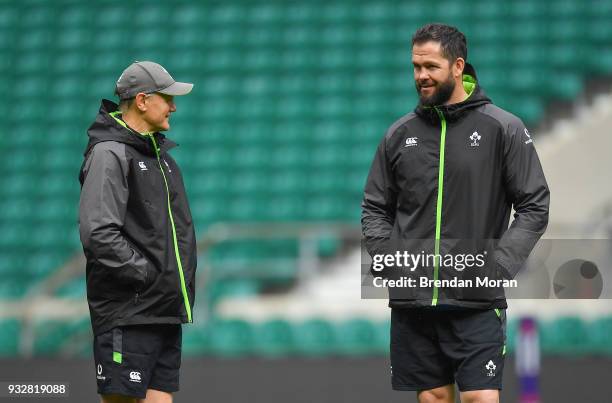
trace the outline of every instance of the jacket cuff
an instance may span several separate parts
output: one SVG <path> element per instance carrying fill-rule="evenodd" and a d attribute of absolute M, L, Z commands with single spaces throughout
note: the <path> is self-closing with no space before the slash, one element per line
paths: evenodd
<path fill-rule="evenodd" d="M 498 279 L 505 279 L 510 280 L 514 278 L 516 274 L 517 273 L 512 273 L 510 269 L 508 268 L 511 266 L 504 262 L 502 258 L 497 258 L 496 260 L 495 258 L 496 273 L 498 277 Z"/>

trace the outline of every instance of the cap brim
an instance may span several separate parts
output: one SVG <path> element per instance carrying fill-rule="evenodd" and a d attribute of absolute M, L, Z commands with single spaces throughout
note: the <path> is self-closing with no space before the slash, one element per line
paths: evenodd
<path fill-rule="evenodd" d="M 192 83 L 175 82 L 170 86 L 156 92 L 168 95 L 174 96 L 178 96 L 185 95 L 191 92 L 193 85 Z"/>

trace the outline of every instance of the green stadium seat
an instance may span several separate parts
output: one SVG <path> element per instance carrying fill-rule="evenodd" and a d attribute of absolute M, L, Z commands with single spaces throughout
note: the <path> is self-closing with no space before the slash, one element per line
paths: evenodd
<path fill-rule="evenodd" d="M 390 329 L 391 325 L 390 320 L 385 321 L 381 322 L 375 324 L 375 343 L 374 352 L 377 352 L 379 354 L 388 355 L 390 350 Z"/>
<path fill-rule="evenodd" d="M 373 2 L 365 4 L 363 7 L 359 7 L 355 12 L 356 16 L 360 19 L 372 22 L 388 22 L 395 18 L 395 8 L 383 3 Z"/>
<path fill-rule="evenodd" d="M 284 171 L 289 169 L 296 170 L 307 167 L 310 160 L 316 157 L 315 155 L 309 155 L 300 145 L 288 146 L 283 145 L 272 150 L 268 150 L 266 161 L 267 161 L 273 170 Z M 260 166 L 264 166 L 260 162 Z"/>
<path fill-rule="evenodd" d="M 209 196 L 207 199 L 197 198 L 190 202 L 190 206 L 194 220 L 195 220 L 197 228 L 203 228 L 212 223 L 225 220 L 228 216 L 225 200 L 218 198 L 215 200 Z"/>
<path fill-rule="evenodd" d="M 485 0 L 479 0 L 481 1 L 471 2 L 471 7 L 469 8 L 471 17 L 480 20 L 490 21 L 493 20 L 504 20 L 508 12 L 507 7 L 507 3 L 503 2 L 493 2 Z"/>
<path fill-rule="evenodd" d="M 582 44 L 584 38 L 586 38 L 585 26 L 583 26 L 582 22 L 573 17 L 569 17 L 571 18 L 557 19 L 550 23 L 548 29 L 548 37 L 551 42 L 564 44 L 573 43 Z"/>
<path fill-rule="evenodd" d="M 568 73 L 570 74 L 556 73 L 552 73 L 549 77 L 548 91 L 551 97 L 551 98 L 570 101 L 577 98 L 583 87 L 582 79 L 578 74 Z"/>
<path fill-rule="evenodd" d="M 554 19 L 561 18 L 577 19 L 577 17 L 582 17 L 585 12 L 585 8 L 584 5 L 590 5 L 591 1 L 581 5 L 581 2 L 573 0 L 556 0 L 553 7 L 549 7 L 547 11 L 550 17 L 553 17 Z"/>
<path fill-rule="evenodd" d="M 3 4 L 3 6 L 0 10 L 0 24 L 3 26 L 12 26 L 12 24 L 16 24 L 16 21 L 18 21 L 18 12 L 20 11 L 18 7 L 12 7 L 8 4 Z"/>
<path fill-rule="evenodd" d="M 603 74 L 609 73 L 612 69 L 612 49 L 603 49 L 595 53 L 594 53 L 589 57 L 590 61 L 589 65 L 593 71 L 600 74 L 605 73 Z"/>
<path fill-rule="evenodd" d="M 508 12 L 515 18 L 522 21 L 529 18 L 542 21 L 546 17 L 548 10 L 549 6 L 544 2 L 535 2 L 528 0 L 520 0 L 509 3 Z"/>
<path fill-rule="evenodd" d="M 370 354 L 376 350 L 376 336 L 377 338 L 376 326 L 370 321 L 363 319 L 354 319 L 338 324 L 335 328 L 337 349 L 340 353 L 351 356 L 357 356 Z"/>
<path fill-rule="evenodd" d="M 257 221 L 261 219 L 261 215 L 267 207 L 265 201 L 251 197 L 239 197 L 235 198 L 226 198 L 225 207 L 227 210 L 227 219 L 232 222 L 241 223 L 239 222 Z"/>
<path fill-rule="evenodd" d="M 132 14 L 126 9 L 124 4 L 117 4 L 110 3 L 100 8 L 96 13 L 95 26 L 98 27 L 111 28 L 116 29 L 128 26 L 133 14 Z"/>
<path fill-rule="evenodd" d="M 294 351 L 294 342 L 293 327 L 287 321 L 280 319 L 271 319 L 256 326 L 254 332 L 254 353 L 267 357 L 275 357 L 284 356 L 290 354 Z"/>
<path fill-rule="evenodd" d="M 585 343 L 588 339 L 588 335 L 586 327 L 584 323 L 580 318 L 570 317 L 557 319 L 541 327 L 541 348 L 544 353 L 569 354 L 577 354 L 582 353 L 589 348 Z"/>
<path fill-rule="evenodd" d="M 311 319 L 299 324 L 296 324 L 293 332 L 295 336 L 295 347 L 297 352 L 306 356 L 319 356 L 326 355 L 334 351 L 336 347 L 336 339 L 333 326 L 327 321 L 320 319 Z"/>
<path fill-rule="evenodd" d="M 228 24 L 238 24 L 245 20 L 247 16 L 247 11 L 245 7 L 241 7 L 236 4 L 222 4 L 215 7 L 211 7 L 206 14 L 207 20 L 212 24 L 217 24 L 222 26 Z"/>
<path fill-rule="evenodd" d="M 522 100 L 518 99 L 507 105 L 507 109 L 524 121 L 527 125 L 535 123 L 539 117 L 543 115 L 543 107 L 542 103 L 538 98 L 534 97 L 528 97 L 524 96 Z"/>
<path fill-rule="evenodd" d="M 241 278 L 242 279 L 233 279 L 235 278 L 225 279 L 221 278 L 213 272 L 213 274 L 215 281 L 211 283 L 203 297 L 212 304 L 224 298 L 231 297 L 251 297 L 257 294 L 261 288 L 258 280 Z"/>
<path fill-rule="evenodd" d="M 320 221 L 333 220 L 341 216 L 346 213 L 346 205 L 341 201 L 332 196 L 318 196 L 315 198 L 310 198 L 306 202 L 305 213 L 306 219 L 314 221 Z"/>
<path fill-rule="evenodd" d="M 584 51 L 584 47 L 577 45 L 560 44 L 555 46 L 551 46 L 545 56 L 548 62 L 552 68 L 569 69 L 576 71 L 586 70 L 588 67 L 588 63 L 581 63 L 579 66 L 575 61 L 583 58 Z"/>
<path fill-rule="evenodd" d="M 77 335 L 82 334 L 88 335 L 91 332 L 89 318 L 84 316 L 84 318 L 71 321 L 53 320 L 45 320 L 35 323 L 34 332 L 34 353 L 38 355 L 55 355 L 60 354 L 63 350 L 71 348 L 72 341 Z"/>
<path fill-rule="evenodd" d="M 296 221 L 303 221 L 304 219 L 305 211 L 304 213 L 305 206 L 303 198 L 300 193 L 295 193 L 289 196 L 284 196 L 274 197 L 262 208 L 258 210 L 262 215 L 263 220 L 287 222 Z"/>
<path fill-rule="evenodd" d="M 462 22 L 473 19 L 473 7 L 467 7 L 461 2 L 441 2 L 436 5 L 437 6 L 435 12 L 438 17 L 438 20 L 450 24 L 454 24 L 458 26 L 468 25 Z"/>
<path fill-rule="evenodd" d="M 23 270 L 33 276 L 34 279 L 40 280 L 49 275 L 63 264 L 67 262 L 67 257 L 63 251 L 46 250 L 39 248 L 34 251 L 36 252 L 31 253 L 24 259 L 22 267 Z M 70 250 L 79 250 L 70 248 Z"/>
<path fill-rule="evenodd" d="M 216 321 L 209 324 L 210 334 L 210 351 L 215 355 L 226 357 L 235 357 L 252 353 L 253 343 L 253 326 L 248 322 L 236 319 L 225 319 Z"/>
<path fill-rule="evenodd" d="M 148 28 L 154 26 L 161 29 L 158 31 L 162 31 L 166 25 L 167 27 L 168 17 L 171 13 L 172 8 L 167 5 L 162 3 L 156 7 L 146 7 L 140 8 L 138 12 L 133 15 L 132 21 L 136 26 L 140 26 L 144 28 Z"/>
<path fill-rule="evenodd" d="M 28 279 L 22 276 L 19 278 L 16 277 L 12 278 L 4 278 L 0 284 L 0 300 L 9 300 L 20 299 L 25 295 L 26 291 L 30 284 Z"/>
<path fill-rule="evenodd" d="M 321 236 L 318 240 L 317 244 L 318 255 L 322 257 L 331 257 L 335 255 L 341 246 L 341 240 L 336 235 L 332 234 L 328 234 Z"/>
<path fill-rule="evenodd" d="M 292 3 L 286 6 L 284 18 L 288 23 L 295 24 L 312 22 L 318 17 L 320 9 L 320 5 L 311 3 Z"/>
<path fill-rule="evenodd" d="M 223 198 L 218 195 L 224 196 L 224 194 L 220 194 L 229 190 L 229 180 L 234 177 L 224 172 L 222 172 L 215 170 L 198 168 L 202 165 L 197 165 L 192 169 L 197 172 L 201 170 L 202 174 L 200 174 L 195 181 L 187 180 L 189 194 L 194 196 L 196 201 L 211 204 L 221 203 Z M 207 196 L 209 200 L 200 200 L 200 198 Z M 202 161 L 192 161 L 196 164 Z"/>
<path fill-rule="evenodd" d="M 506 334 L 506 348 L 507 354 L 511 354 L 515 352 L 516 346 L 516 342 L 518 334 L 519 321 L 514 319 L 507 321 Z"/>
<path fill-rule="evenodd" d="M 309 194 L 317 195 L 321 196 L 332 195 L 332 196 L 339 192 L 344 184 L 346 179 L 340 172 L 333 174 L 327 174 L 328 170 L 319 168 L 319 169 L 312 172 L 309 176 L 307 182 L 307 190 Z M 318 161 L 322 165 L 324 161 Z M 331 166 L 334 165 L 332 160 Z"/>
<path fill-rule="evenodd" d="M 183 327 L 182 342 L 182 350 L 185 356 L 195 356 L 211 352 L 210 351 L 209 338 L 210 328 L 196 322 L 194 324 Z"/>
<path fill-rule="evenodd" d="M 612 3 L 604 0 L 594 0 L 596 1 L 587 2 L 586 7 L 588 10 L 588 15 L 591 17 L 597 17 L 608 18 L 612 17 Z M 584 3 L 580 3 L 581 7 Z"/>
<path fill-rule="evenodd" d="M 201 7 L 196 4 L 190 4 L 184 3 L 182 4 L 177 4 L 175 5 L 172 17 L 172 21 L 174 21 L 177 26 L 181 27 L 188 26 L 192 29 L 202 23 L 208 11 Z"/>
<path fill-rule="evenodd" d="M 356 18 L 355 13 L 355 8 L 351 5 L 347 3 L 337 2 L 333 2 L 331 3 L 323 4 L 319 9 L 319 14 L 322 21 L 331 25 L 342 26 L 348 21 L 352 21 Z"/>
<path fill-rule="evenodd" d="M 17 19 L 19 28 L 22 29 L 28 29 L 32 28 L 49 26 L 53 26 L 54 20 L 58 17 L 54 7 L 44 4 L 40 5 L 40 3 L 37 7 L 33 7 L 27 8 L 28 14 L 28 18 L 22 19 Z"/>
<path fill-rule="evenodd" d="M 588 327 L 588 332 L 589 350 L 591 353 L 600 354 L 612 355 L 612 317 L 605 317 L 594 320 Z"/>
<path fill-rule="evenodd" d="M 86 285 L 84 275 L 70 282 L 66 283 L 58 289 L 55 295 L 62 298 L 79 299 L 84 299 L 86 292 Z"/>
<path fill-rule="evenodd" d="M 38 27 L 31 30 L 28 35 L 21 38 L 21 42 L 19 44 L 19 49 L 23 52 L 44 52 L 48 46 L 52 44 L 52 37 L 48 28 L 44 27 Z"/>
<path fill-rule="evenodd" d="M 76 27 L 89 27 L 92 22 L 97 15 L 94 14 L 94 10 L 86 5 L 81 7 L 74 5 L 67 9 L 63 10 L 63 12 L 58 15 L 57 19 L 59 26 Z"/>
<path fill-rule="evenodd" d="M 612 28 L 609 23 L 609 18 L 599 15 L 591 21 L 587 29 L 589 42 L 596 46 L 599 45 L 603 45 L 609 48 L 609 39 L 612 34 Z"/>
<path fill-rule="evenodd" d="M 5 250 L 19 253 L 23 251 L 24 247 L 29 247 L 28 241 L 30 234 L 31 226 L 30 228 L 31 223 L 26 222 L 25 220 L 21 221 L 19 216 L 15 217 L 10 217 L 12 221 L 16 222 L 15 224 L 6 226 L 3 228 L 2 235 L 0 238 L 0 246 Z"/>
<path fill-rule="evenodd" d="M 19 352 L 19 346 L 21 338 L 20 336 L 21 328 L 21 322 L 15 318 L 0 319 L 0 322 L 0 339 L 0 357 L 18 356 Z"/>

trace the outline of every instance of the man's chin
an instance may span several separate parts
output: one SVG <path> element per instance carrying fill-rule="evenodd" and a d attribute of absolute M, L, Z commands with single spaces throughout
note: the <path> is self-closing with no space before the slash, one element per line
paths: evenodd
<path fill-rule="evenodd" d="M 421 105 L 428 107 L 432 107 L 437 105 L 434 105 L 434 100 L 432 96 L 426 96 L 428 97 L 422 96 L 419 97 L 419 98 Z"/>

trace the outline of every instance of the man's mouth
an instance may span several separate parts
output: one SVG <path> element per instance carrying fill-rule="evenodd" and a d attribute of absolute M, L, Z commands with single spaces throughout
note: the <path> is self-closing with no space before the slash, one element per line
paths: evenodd
<path fill-rule="evenodd" d="M 426 86 L 421 86 L 420 89 L 421 92 L 429 92 L 433 91 L 434 86 L 433 85 L 430 85 Z"/>

